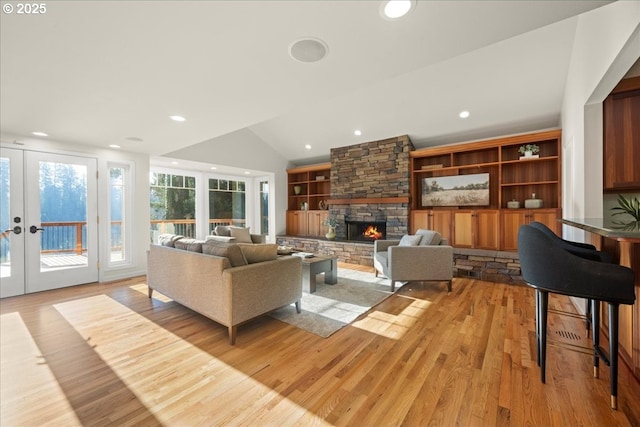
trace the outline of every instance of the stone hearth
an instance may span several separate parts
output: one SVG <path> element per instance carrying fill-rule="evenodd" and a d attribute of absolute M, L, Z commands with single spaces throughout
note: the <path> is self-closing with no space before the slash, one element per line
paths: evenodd
<path fill-rule="evenodd" d="M 454 275 L 458 277 L 465 277 L 494 282 L 516 284 L 524 283 L 521 278 L 520 265 L 517 253 L 511 252 L 454 248 Z M 293 247 L 299 250 L 324 255 L 330 255 L 337 256 L 339 262 L 373 267 L 373 244 L 344 241 L 331 241 L 319 239 L 290 236 L 277 236 L 277 244 Z"/>

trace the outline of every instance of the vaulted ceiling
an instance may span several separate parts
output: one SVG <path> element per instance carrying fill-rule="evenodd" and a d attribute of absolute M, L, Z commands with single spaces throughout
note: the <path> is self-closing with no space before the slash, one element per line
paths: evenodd
<path fill-rule="evenodd" d="M 54 140 L 105 147 L 114 143 L 129 151 L 160 155 L 207 141 L 221 143 L 240 132 L 250 133 L 255 143 L 266 145 L 298 165 L 328 156 L 330 148 L 406 134 L 419 147 L 559 126 L 559 117 L 578 14 L 603 6 L 607 1 L 419 1 L 409 15 L 394 21 L 381 18 L 379 1 L 49 1 L 43 14 L 2 13 L 0 63 L 0 128 L 2 139 L 30 137 L 33 131 L 45 132 Z M 303 63 L 289 57 L 289 45 L 303 37 L 321 38 L 328 46 L 328 55 L 317 63 Z M 168 119 L 172 114 L 186 117 L 181 124 Z M 467 120 L 457 117 L 462 109 L 471 112 Z"/>

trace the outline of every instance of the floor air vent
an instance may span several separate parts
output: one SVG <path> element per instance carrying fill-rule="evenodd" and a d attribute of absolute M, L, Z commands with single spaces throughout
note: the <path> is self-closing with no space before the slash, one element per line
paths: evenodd
<path fill-rule="evenodd" d="M 561 337 L 567 339 L 579 341 L 582 339 L 580 336 L 572 332 L 560 330 L 561 331 L 556 331 L 556 334 Z"/>

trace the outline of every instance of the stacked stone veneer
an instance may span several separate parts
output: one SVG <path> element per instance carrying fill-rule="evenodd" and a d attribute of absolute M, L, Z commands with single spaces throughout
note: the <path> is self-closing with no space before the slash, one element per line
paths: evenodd
<path fill-rule="evenodd" d="M 410 196 L 410 152 L 415 149 L 407 136 L 388 139 L 331 149 L 331 199 L 391 199 Z M 387 225 L 386 229 L 388 238 L 398 238 L 408 233 L 409 204 L 393 201 L 377 203 L 358 203 L 354 200 L 354 204 L 335 204 L 330 206 L 330 215 L 339 222 L 336 231 L 337 239 L 346 239 L 346 221 L 386 221 Z"/>
<path fill-rule="evenodd" d="M 452 266 L 455 276 L 473 278 L 485 281 L 513 284 L 524 284 L 521 275 L 520 265 L 517 253 L 510 252 L 470 249 L 454 248 L 454 262 Z M 338 241 L 330 241 L 319 239 L 288 236 L 280 236 L 276 239 L 278 244 L 293 247 L 299 250 L 316 254 L 337 256 L 339 262 L 361 265 L 373 266 L 373 244 Z"/>
<path fill-rule="evenodd" d="M 456 275 L 462 277 L 467 277 L 476 278 L 481 280 L 505 283 L 524 283 L 522 279 L 519 258 L 516 252 L 497 251 L 459 248 L 454 248 L 454 264 Z"/>

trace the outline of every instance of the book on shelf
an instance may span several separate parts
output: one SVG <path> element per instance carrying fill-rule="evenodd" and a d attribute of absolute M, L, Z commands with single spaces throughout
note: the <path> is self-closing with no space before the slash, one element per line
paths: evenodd
<path fill-rule="evenodd" d="M 444 167 L 444 165 L 442 164 L 434 164 L 432 165 L 425 165 L 421 167 L 421 170 L 426 170 L 439 169 Z"/>
<path fill-rule="evenodd" d="M 313 253 L 305 252 L 294 252 L 290 255 L 296 256 L 302 258 L 310 258 L 314 257 L 314 255 Z"/>

